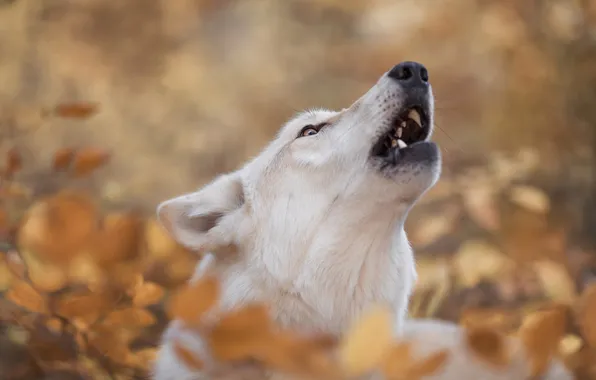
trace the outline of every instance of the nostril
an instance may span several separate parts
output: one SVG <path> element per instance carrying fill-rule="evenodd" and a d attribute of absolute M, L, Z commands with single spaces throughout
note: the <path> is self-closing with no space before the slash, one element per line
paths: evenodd
<path fill-rule="evenodd" d="M 401 67 L 399 71 L 398 69 L 397 78 L 395 79 L 402 80 L 407 80 L 413 77 L 413 73 L 410 67 L 404 66 L 405 67 Z"/>
<path fill-rule="evenodd" d="M 420 76 L 423 82 L 428 82 L 429 78 L 428 70 L 426 68 L 422 67 L 420 72 Z"/>

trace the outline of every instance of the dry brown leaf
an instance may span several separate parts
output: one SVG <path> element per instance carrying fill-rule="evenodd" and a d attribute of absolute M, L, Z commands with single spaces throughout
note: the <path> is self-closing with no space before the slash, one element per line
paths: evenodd
<path fill-rule="evenodd" d="M 61 148 L 55 152 L 53 159 L 52 167 L 54 171 L 63 171 L 68 170 L 74 158 L 75 154 L 75 150 L 72 148 Z"/>
<path fill-rule="evenodd" d="M 512 202 L 524 208 L 537 213 L 546 214 L 550 209 L 550 200 L 547 194 L 540 189 L 530 186 L 519 185 L 514 187 L 510 190 L 510 198 Z"/>
<path fill-rule="evenodd" d="M 6 266 L 11 273 L 16 277 L 20 279 L 24 279 L 27 269 L 23 260 L 16 252 L 8 252 L 5 256 L 5 262 Z"/>
<path fill-rule="evenodd" d="M 88 334 L 88 343 L 117 363 L 128 364 L 131 352 L 130 353 L 129 343 L 132 338 L 132 336 L 124 330 L 116 328 L 114 326 L 102 325 L 97 327 Z"/>
<path fill-rule="evenodd" d="M 457 273 L 457 279 L 461 286 L 466 287 L 472 287 L 476 285 L 481 281 L 485 279 L 493 280 L 498 277 L 505 271 L 513 267 L 511 260 L 509 259 L 495 247 L 486 242 L 478 240 L 470 240 L 463 243 L 453 260 Z"/>
<path fill-rule="evenodd" d="M 252 349 L 252 357 L 259 362 L 263 363 L 265 368 L 298 375 L 305 375 L 312 378 L 330 379 L 339 378 L 341 371 L 336 362 L 331 359 L 330 351 L 337 344 L 337 340 L 327 336 L 304 337 L 289 331 L 285 331 L 263 336 Z"/>
<path fill-rule="evenodd" d="M 18 240 L 20 248 L 32 253 L 42 260 L 58 263 L 68 262 L 84 249 L 98 229 L 98 210 L 95 204 L 86 194 L 65 190 L 39 201 L 28 210 L 18 231 Z"/>
<path fill-rule="evenodd" d="M 69 263 L 68 270 L 68 276 L 71 282 L 78 284 L 85 284 L 92 290 L 100 290 L 109 280 L 104 272 L 103 273 L 96 263 L 89 255 L 82 254 L 77 256 Z"/>
<path fill-rule="evenodd" d="M 495 231 L 499 229 L 501 224 L 500 216 L 496 200 L 496 190 L 494 185 L 487 181 L 476 183 L 472 186 L 466 187 L 463 191 L 464 193 L 462 198 L 464 207 L 466 210 L 470 218 L 480 226 L 489 231 Z"/>
<path fill-rule="evenodd" d="M 55 334 L 60 334 L 62 333 L 64 329 L 64 325 L 62 320 L 58 318 L 52 318 L 45 321 L 45 324 L 49 331 Z"/>
<path fill-rule="evenodd" d="M 145 282 L 137 288 L 133 297 L 133 303 L 135 306 L 142 307 L 158 303 L 163 297 L 165 292 L 163 288 L 155 283 L 149 282 Z"/>
<path fill-rule="evenodd" d="M 154 256 L 160 258 L 167 258 L 181 247 L 172 238 L 165 229 L 155 218 L 147 219 L 145 226 L 145 231 L 144 235 L 149 253 Z"/>
<path fill-rule="evenodd" d="M 596 348 L 596 283 L 593 283 L 584 290 L 579 300 L 575 313 L 579 327 L 583 336 L 590 346 Z"/>
<path fill-rule="evenodd" d="M 88 147 L 77 151 L 73 159 L 72 166 L 72 175 L 75 177 L 84 177 L 107 163 L 111 155 L 111 154 L 102 148 Z"/>
<path fill-rule="evenodd" d="M 157 348 L 146 348 L 140 350 L 134 351 L 132 356 L 134 359 L 134 365 L 140 369 L 149 370 L 151 366 L 155 361 L 157 356 Z"/>
<path fill-rule="evenodd" d="M 347 374 L 357 376 L 377 366 L 391 347 L 393 334 L 393 326 L 391 312 L 386 308 L 378 306 L 368 312 L 355 324 L 349 329 L 341 343 L 338 352 L 340 360 Z"/>
<path fill-rule="evenodd" d="M 521 317 L 518 312 L 506 309 L 490 308 L 466 308 L 460 312 L 459 324 L 468 329 L 483 328 L 488 328 L 496 330 L 500 332 L 507 333 L 515 331 L 521 323 Z"/>
<path fill-rule="evenodd" d="M 63 288 L 67 282 L 67 275 L 61 267 L 47 263 L 44 264 L 33 255 L 26 251 L 22 251 L 21 253 L 26 264 L 29 279 L 36 289 L 46 292 L 53 292 Z"/>
<path fill-rule="evenodd" d="M 527 316 L 518 333 L 521 340 L 525 348 L 531 363 L 531 376 L 541 376 L 547 368 L 551 359 L 557 352 L 559 343 L 565 332 L 567 323 L 567 319 L 566 310 L 562 308 L 556 308 L 549 310 L 539 311 Z"/>
<path fill-rule="evenodd" d="M 191 326 L 196 324 L 202 315 L 215 305 L 219 298 L 220 294 L 220 285 L 218 279 L 214 277 L 208 276 L 201 279 L 195 283 L 186 285 L 176 292 L 169 301 L 167 311 L 170 319 L 179 319 Z"/>
<path fill-rule="evenodd" d="M 140 251 L 140 247 L 142 236 L 142 219 L 137 215 L 130 212 L 121 212 L 107 214 L 103 220 L 102 227 L 95 236 L 90 251 L 95 261 L 103 268 L 108 268 L 112 265 L 137 257 Z"/>
<path fill-rule="evenodd" d="M 85 293 L 73 294 L 66 294 L 56 301 L 55 308 L 57 314 L 63 317 L 70 319 L 77 318 L 89 325 L 96 321 L 101 316 L 109 311 L 112 304 L 110 297 L 106 294 L 101 294 L 86 292 Z"/>
<path fill-rule="evenodd" d="M 16 304 L 36 313 L 48 313 L 48 308 L 45 300 L 31 285 L 24 281 L 16 281 L 6 294 L 6 298 Z"/>
<path fill-rule="evenodd" d="M 443 350 L 432 354 L 425 358 L 419 361 L 415 362 L 409 367 L 406 375 L 408 379 L 412 379 L 413 380 L 417 379 L 434 374 L 442 368 L 446 363 L 449 357 L 449 351 Z"/>
<path fill-rule="evenodd" d="M 157 321 L 154 315 L 145 309 L 132 307 L 111 312 L 104 320 L 102 324 L 116 328 L 140 328 L 152 325 Z"/>
<path fill-rule="evenodd" d="M 413 361 L 411 349 L 411 344 L 408 342 L 400 342 L 402 343 L 395 344 L 388 350 L 387 354 L 381 362 L 380 369 L 387 379 L 396 379 L 403 378 L 407 372 Z"/>
<path fill-rule="evenodd" d="M 478 327 L 466 329 L 466 343 L 469 349 L 480 359 L 491 365 L 501 368 L 504 368 L 509 365 L 511 358 L 511 353 L 507 344 L 506 337 L 494 329 L 485 327 Z"/>
<path fill-rule="evenodd" d="M 206 337 L 213 356 L 219 360 L 226 361 L 242 360 L 250 357 L 261 350 L 263 344 L 269 344 L 271 339 L 271 325 L 267 308 L 261 304 L 250 304 L 243 307 L 231 311 L 222 316 Z"/>
<path fill-rule="evenodd" d="M 10 287 L 16 276 L 10 271 L 7 261 L 2 253 L 0 253 L 0 293 L 6 290 Z"/>
<path fill-rule="evenodd" d="M 65 118 L 85 119 L 97 112 L 98 108 L 97 104 L 87 103 L 66 103 L 58 105 L 54 108 L 54 115 Z"/>
<path fill-rule="evenodd" d="M 435 215 L 424 219 L 424 221 L 415 227 L 410 234 L 411 242 L 417 246 L 422 246 L 430 244 L 436 241 L 440 238 L 450 233 L 454 230 L 456 223 L 459 219 L 461 214 L 461 209 L 459 207 L 448 207 Z"/>
<path fill-rule="evenodd" d="M 564 265 L 558 263 L 550 260 L 540 260 L 532 263 L 532 265 L 538 277 L 541 287 L 550 299 L 557 302 L 570 303 L 574 302 L 577 297 L 576 284 Z"/>
<path fill-rule="evenodd" d="M 7 153 L 6 160 L 6 164 L 5 173 L 8 177 L 12 177 L 15 173 L 22 169 L 23 164 L 21 155 L 16 148 L 11 148 Z"/>
<path fill-rule="evenodd" d="M 188 367 L 192 370 L 199 370 L 203 369 L 204 364 L 196 355 L 179 343 L 179 342 L 175 341 L 173 345 L 175 355 Z"/>

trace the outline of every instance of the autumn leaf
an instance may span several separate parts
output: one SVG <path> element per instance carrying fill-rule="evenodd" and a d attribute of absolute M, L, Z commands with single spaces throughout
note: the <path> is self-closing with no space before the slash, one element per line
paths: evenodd
<path fill-rule="evenodd" d="M 27 309 L 33 312 L 44 314 L 48 312 L 47 304 L 45 300 L 31 285 L 24 281 L 16 281 L 11 287 L 6 294 L 6 298 L 14 303 Z"/>
<path fill-rule="evenodd" d="M 434 374 L 442 368 L 446 363 L 449 357 L 449 353 L 444 350 L 432 354 L 427 357 L 426 358 L 416 362 L 409 367 L 407 373 L 407 378 L 414 380 L 417 379 Z"/>
<path fill-rule="evenodd" d="M 20 248 L 34 254 L 41 260 L 45 260 L 59 264 L 68 262 L 85 248 L 98 229 L 98 210 L 95 204 L 86 194 L 65 190 L 56 194 L 40 200 L 27 211 L 17 233 L 17 238 Z"/>
<path fill-rule="evenodd" d="M 142 235 L 142 221 L 136 214 L 129 212 L 114 212 L 105 216 L 101 227 L 97 232 L 91 245 L 90 250 L 95 261 L 102 267 L 106 268 L 118 263 L 135 258 L 139 254 Z"/>
<path fill-rule="evenodd" d="M 22 163 L 22 157 L 16 148 L 12 148 L 7 152 L 5 173 L 8 177 L 12 177 L 15 173 L 22 169 L 23 164 Z"/>
<path fill-rule="evenodd" d="M 85 119 L 97 112 L 98 107 L 96 104 L 88 103 L 66 103 L 57 105 L 54 109 L 54 115 L 65 118 Z"/>
<path fill-rule="evenodd" d="M 178 342 L 174 340 L 173 346 L 174 352 L 177 357 L 188 367 L 193 370 L 199 370 L 203 369 L 204 364 L 197 356 L 197 355 L 193 353 Z"/>
<path fill-rule="evenodd" d="M 77 294 L 66 294 L 56 301 L 55 308 L 57 314 L 63 317 L 70 319 L 78 318 L 85 321 L 88 325 L 94 322 L 102 315 L 108 312 L 111 302 L 107 295 L 88 292 Z"/>
<path fill-rule="evenodd" d="M 557 352 L 559 343 L 565 332 L 567 321 L 566 311 L 560 307 L 555 309 L 540 311 L 530 314 L 525 320 L 520 329 L 518 334 L 526 350 L 531 363 L 531 376 L 540 376 L 545 372 L 552 357 Z"/>
<path fill-rule="evenodd" d="M 110 157 L 110 153 L 100 148 L 89 147 L 76 151 L 72 163 L 72 175 L 77 178 L 83 177 L 89 174 L 95 170 L 106 164 Z"/>
<path fill-rule="evenodd" d="M 593 283 L 583 291 L 576 308 L 575 313 L 579 327 L 585 339 L 592 347 L 596 347 L 596 283 Z"/>
<path fill-rule="evenodd" d="M 306 337 L 291 331 L 277 331 L 267 335 L 263 335 L 254 342 L 251 350 L 253 359 L 263 364 L 265 368 L 287 373 L 303 375 L 310 377 L 330 379 L 340 378 L 341 370 L 336 361 L 332 360 L 331 350 L 336 347 L 337 341 L 334 337 L 327 335 L 314 336 Z"/>
<path fill-rule="evenodd" d="M 272 327 L 267 308 L 261 304 L 252 304 L 231 311 L 222 316 L 206 337 L 213 356 L 219 360 L 224 361 L 233 361 L 246 359 L 259 350 L 263 344 L 269 344 L 269 337 Z"/>
<path fill-rule="evenodd" d="M 154 283 L 150 282 L 146 282 L 136 288 L 133 298 L 133 305 L 138 307 L 142 307 L 158 303 L 162 299 L 164 295 L 164 289 L 160 286 Z"/>
<path fill-rule="evenodd" d="M 149 326 L 155 324 L 157 320 L 153 314 L 142 308 L 131 307 L 126 309 L 116 310 L 108 315 L 103 322 L 106 326 L 110 326 L 116 328 L 140 328 Z"/>
<path fill-rule="evenodd" d="M 497 331 L 491 328 L 485 327 L 466 328 L 466 343 L 471 352 L 486 363 L 500 368 L 504 368 L 508 365 L 511 359 L 509 349 L 507 345 L 506 337 L 501 334 Z"/>
<path fill-rule="evenodd" d="M 357 376 L 377 366 L 391 346 L 393 334 L 392 315 L 388 309 L 380 307 L 376 307 L 367 313 L 355 324 L 349 329 L 341 343 L 338 352 L 340 360 L 347 374 Z"/>
<path fill-rule="evenodd" d="M 176 292 L 171 298 L 168 304 L 167 310 L 168 314 L 171 319 L 179 319 L 190 326 L 195 325 L 201 316 L 206 312 L 213 307 L 219 298 L 220 292 L 220 285 L 217 278 L 213 277 L 205 277 L 194 283 L 186 285 Z"/>
<path fill-rule="evenodd" d="M 88 334 L 89 345 L 93 347 L 117 363 L 126 364 L 129 360 L 130 352 L 129 343 L 132 338 L 132 336 L 124 330 L 114 328 L 114 326 L 103 324 L 105 325 L 98 326 Z"/>
<path fill-rule="evenodd" d="M 75 150 L 72 148 L 61 148 L 54 154 L 52 167 L 54 171 L 63 171 L 67 170 L 70 166 L 74 158 L 75 154 Z"/>
<path fill-rule="evenodd" d="M 407 372 L 413 361 L 411 350 L 411 343 L 407 342 L 400 342 L 402 343 L 395 344 L 391 346 L 380 364 L 380 369 L 387 379 L 393 379 L 402 378 Z"/>

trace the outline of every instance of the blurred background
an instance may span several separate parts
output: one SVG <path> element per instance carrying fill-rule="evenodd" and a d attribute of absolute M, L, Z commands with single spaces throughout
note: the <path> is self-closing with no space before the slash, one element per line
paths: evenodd
<path fill-rule="evenodd" d="M 573 305 L 596 275 L 596 0 L 284 0 L 1 0 L 0 5 L 0 122 L 3 152 L 18 151 L 24 167 L 12 179 L 26 195 L 15 202 L 2 198 L 14 224 L 31 204 L 66 187 L 90 192 L 104 213 L 128 210 L 150 218 L 158 201 L 198 188 L 216 175 L 234 169 L 257 153 L 293 113 L 311 107 L 340 109 L 352 103 L 395 63 L 415 59 L 428 67 L 436 99 L 436 140 L 441 146 L 445 162 L 442 179 L 413 212 L 407 228 L 417 253 L 420 277 L 411 310 L 412 315 L 437 317 L 457 321 L 493 318 L 499 329 L 515 329 L 525 311 L 547 301 Z M 110 160 L 91 176 L 76 179 L 54 173 L 56 151 L 90 146 L 108 153 Z M 96 109 L 92 118 L 50 118 L 47 110 L 64 103 L 92 103 Z M 579 323 L 569 325 L 567 351 L 595 353 Z M 155 344 L 160 328 L 154 328 L 147 345 Z M 154 264 L 147 278 L 160 283 Z M 582 376 L 595 375 L 574 362 Z M 192 268 L 191 258 L 178 266 Z"/>

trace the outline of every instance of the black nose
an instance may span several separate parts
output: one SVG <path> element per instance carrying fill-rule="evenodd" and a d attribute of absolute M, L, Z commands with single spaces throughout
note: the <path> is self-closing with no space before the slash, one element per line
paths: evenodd
<path fill-rule="evenodd" d="M 422 64 L 415 62 L 407 61 L 398 64 L 389 71 L 388 76 L 400 82 L 405 88 L 424 87 L 428 86 L 429 77 L 428 71 Z"/>

